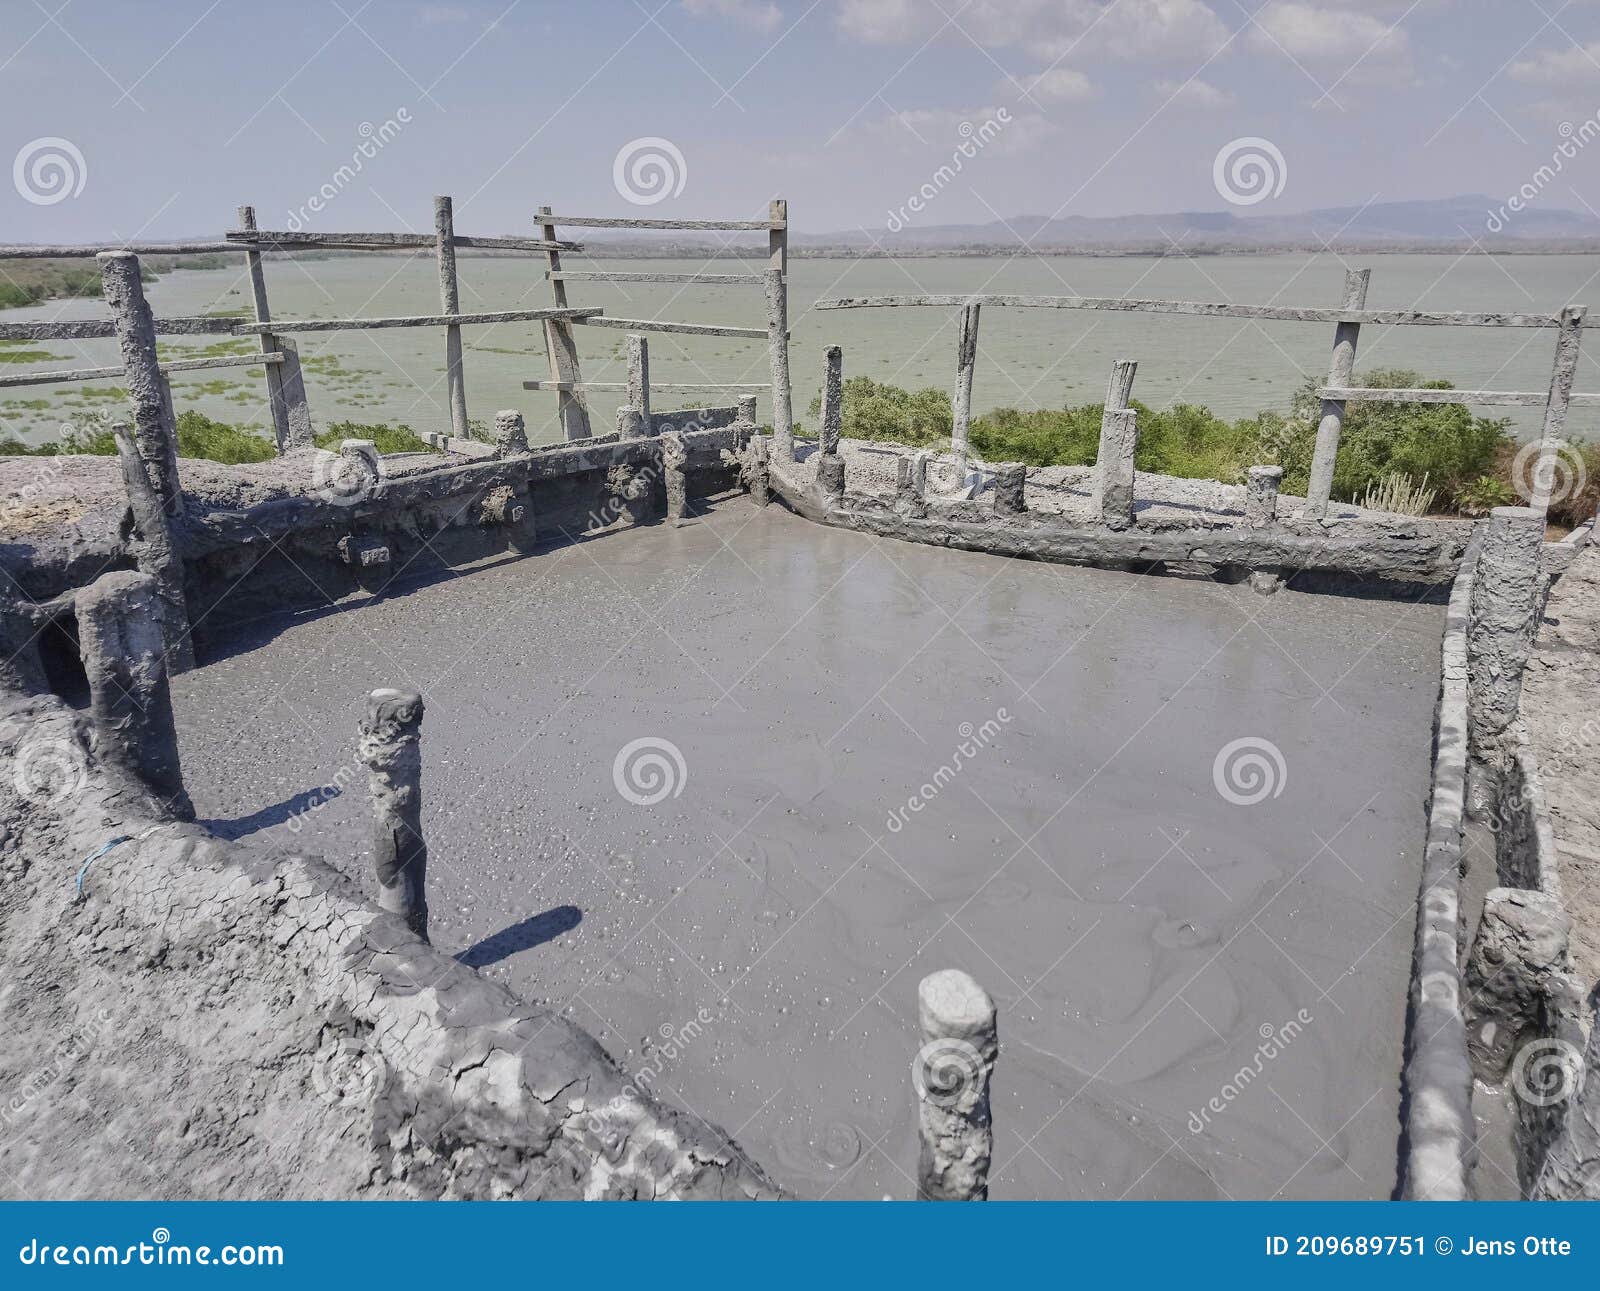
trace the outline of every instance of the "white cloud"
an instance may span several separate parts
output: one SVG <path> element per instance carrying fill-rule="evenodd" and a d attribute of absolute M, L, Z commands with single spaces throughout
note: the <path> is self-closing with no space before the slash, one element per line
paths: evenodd
<path fill-rule="evenodd" d="M 1235 99 L 1233 94 L 1200 79 L 1191 79 L 1185 82 L 1159 81 L 1154 88 L 1160 97 L 1174 106 L 1198 109 L 1212 109 L 1233 103 Z"/>
<path fill-rule="evenodd" d="M 1358 11 L 1326 7 L 1292 0 L 1274 0 L 1257 13 L 1249 39 L 1256 48 L 1268 51 L 1278 50 L 1301 62 L 1352 62 L 1357 59 L 1393 59 L 1406 57 L 1410 45 L 1406 32 L 1397 25 Z"/>
<path fill-rule="evenodd" d="M 839 0 L 837 21 L 844 35 L 867 43 L 914 44 L 939 35 L 963 42 L 968 39 L 988 48 L 1014 47 L 1037 58 L 1054 61 L 1074 51 L 1095 52 L 1130 60 L 1208 57 L 1228 40 L 1228 30 L 1204 0 L 972 0 L 964 6 L 935 4 L 924 0 Z"/>
<path fill-rule="evenodd" d="M 758 31 L 770 31 L 776 28 L 782 20 L 782 11 L 770 0 L 682 0 L 683 8 L 694 17 L 719 17 Z"/>
<path fill-rule="evenodd" d="M 902 151 L 916 150 L 919 156 L 925 148 L 940 158 L 965 145 L 965 151 L 972 153 L 975 147 L 991 155 L 1022 155 L 1060 130 L 1058 126 L 1037 113 L 1019 113 L 1002 106 L 985 106 L 965 110 L 932 108 L 896 111 L 865 125 L 867 134 Z"/>
<path fill-rule="evenodd" d="M 1600 42 L 1592 42 L 1582 47 L 1574 45 L 1564 49 L 1540 51 L 1531 58 L 1513 63 L 1509 73 L 1514 79 L 1532 84 L 1571 87 L 1575 81 L 1592 81 L 1600 77 Z"/>
<path fill-rule="evenodd" d="M 1043 103 L 1079 102 L 1096 97 L 1096 88 L 1086 75 L 1078 71 L 1058 66 L 1040 73 L 1020 76 L 1014 84 L 1008 81 L 1003 87 L 1014 91 L 1019 84 L 1028 98 Z"/>

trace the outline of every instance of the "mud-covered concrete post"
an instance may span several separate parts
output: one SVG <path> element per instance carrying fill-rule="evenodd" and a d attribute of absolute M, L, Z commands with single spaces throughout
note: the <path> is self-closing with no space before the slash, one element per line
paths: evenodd
<path fill-rule="evenodd" d="M 737 420 L 742 423 L 756 424 L 757 404 L 757 398 L 753 395 L 740 396 L 737 402 Z"/>
<path fill-rule="evenodd" d="M 770 502 L 770 454 L 766 438 L 758 435 L 751 439 L 747 451 L 749 455 L 748 464 L 747 485 L 752 499 L 758 507 L 765 507 Z"/>
<path fill-rule="evenodd" d="M 1024 463 L 999 463 L 994 468 L 994 493 L 993 502 L 994 514 L 998 517 L 1019 516 L 1027 511 L 1025 499 L 1026 467 Z"/>
<path fill-rule="evenodd" d="M 829 499 L 837 499 L 843 496 L 845 475 L 844 464 L 839 452 L 842 429 L 842 350 L 838 345 L 826 347 L 819 431 L 819 455 L 817 471 L 817 481 L 820 492 Z"/>
<path fill-rule="evenodd" d="M 493 425 L 493 438 L 497 456 L 526 452 L 529 447 L 523 415 L 518 410 L 510 409 L 496 412 Z"/>
<path fill-rule="evenodd" d="M 909 518 L 924 518 L 927 514 L 927 505 L 918 484 L 918 474 L 914 460 L 902 457 L 897 460 L 897 473 L 895 509 L 900 514 Z"/>
<path fill-rule="evenodd" d="M 151 481 L 145 463 L 139 455 L 133 435 L 126 423 L 116 423 L 111 428 L 129 501 L 129 508 L 139 540 L 134 554 L 139 570 L 155 579 L 158 611 L 167 652 L 170 675 L 189 671 L 195 665 L 183 580 L 183 563 L 171 530 L 170 520 Z"/>
<path fill-rule="evenodd" d="M 1463 1001 L 1468 1033 L 1468 1049 L 1476 1076 L 1490 1084 L 1502 1083 L 1522 1043 L 1537 1037 L 1540 1020 L 1562 993 L 1561 982 L 1569 966 L 1569 944 L 1572 922 L 1558 898 L 1547 892 L 1499 887 L 1487 892 L 1479 925 L 1465 966 Z"/>
<path fill-rule="evenodd" d="M 436 255 L 440 297 L 440 313 L 447 316 L 460 313 L 453 218 L 453 202 L 451 196 L 434 196 Z M 464 383 L 462 335 L 460 325 L 447 325 L 446 330 L 446 367 L 452 436 L 465 439 L 470 434 Z"/>
<path fill-rule="evenodd" d="M 1506 760 L 1505 738 L 1518 714 L 1523 672 L 1530 649 L 1543 594 L 1540 564 L 1545 522 L 1543 513 L 1531 507 L 1495 507 L 1486 523 L 1475 573 L 1468 629 L 1469 686 L 1468 693 L 1468 811 L 1480 821 L 1492 813 L 1498 779 Z"/>
<path fill-rule="evenodd" d="M 177 513 L 181 504 L 176 445 L 176 426 L 166 382 L 159 365 L 153 316 L 144 296 L 138 257 L 131 252 L 103 252 L 98 254 L 104 297 L 110 310 L 123 362 L 138 451 L 149 468 L 150 478 L 169 516 Z"/>
<path fill-rule="evenodd" d="M 619 439 L 632 440 L 645 438 L 648 434 L 644 415 L 638 408 L 626 405 L 617 409 L 616 423 Z"/>
<path fill-rule="evenodd" d="M 424 699 L 417 691 L 385 688 L 371 691 L 359 727 L 358 758 L 368 768 L 371 799 L 373 855 L 380 909 L 402 916 L 410 929 L 428 941 L 428 908 L 425 888 L 427 849 L 421 826 L 421 774 L 420 733 L 424 710 Z"/>
<path fill-rule="evenodd" d="M 957 344 L 957 370 L 952 396 L 952 451 L 955 458 L 958 475 L 964 477 L 968 468 L 972 389 L 977 356 L 981 305 L 977 302 L 970 302 L 963 306 L 958 319 Z"/>
<path fill-rule="evenodd" d="M 1346 411 L 1345 401 L 1325 399 L 1322 403 L 1309 477 L 1306 510 L 1307 516 L 1320 517 L 1325 514 L 1331 493 L 1337 453 Z M 1331 388 L 1348 388 L 1353 378 L 1355 357 L 1360 327 L 1358 322 L 1341 322 L 1337 325 L 1327 384 Z M 1345 310 L 1354 311 L 1364 309 L 1371 275 L 1371 269 L 1346 271 L 1341 307 Z"/>
<path fill-rule="evenodd" d="M 998 1051 L 997 1014 L 994 1002 L 977 982 L 960 970 L 943 970 L 924 977 L 918 988 L 918 1014 L 923 1043 L 913 1063 L 913 1082 L 919 1101 L 918 1122 L 920 1145 L 918 1192 L 920 1200 L 987 1200 L 987 1177 L 993 1145 L 990 1099 L 990 1081 Z"/>
<path fill-rule="evenodd" d="M 76 591 L 74 601 L 81 657 L 90 690 L 90 712 L 94 722 L 96 750 L 137 776 L 167 803 L 176 817 L 191 820 L 195 813 L 184 787 L 169 685 L 168 654 L 162 631 L 158 587 L 151 575 L 130 571 L 115 571 Z"/>
<path fill-rule="evenodd" d="M 661 456 L 666 498 L 666 514 L 668 519 L 675 524 L 681 523 L 685 516 L 687 507 L 687 487 L 686 468 L 688 452 L 682 432 L 668 431 L 661 434 Z"/>
<path fill-rule="evenodd" d="M 1103 523 L 1113 530 L 1127 529 L 1134 524 L 1135 458 L 1137 443 L 1136 411 L 1129 409 L 1108 409 L 1103 414 L 1096 474 L 1096 485 L 1099 512 Z"/>
<path fill-rule="evenodd" d="M 630 333 L 626 335 L 627 359 L 627 405 L 640 410 L 646 434 L 651 433 L 650 384 L 648 343 L 646 337 L 640 334 Z"/>
<path fill-rule="evenodd" d="M 1276 519 L 1279 492 L 1283 472 L 1280 466 L 1257 465 L 1249 468 L 1247 474 L 1245 505 L 1245 523 L 1248 528 L 1259 529 L 1270 526 Z"/>
<path fill-rule="evenodd" d="M 1568 306 L 1562 310 L 1559 319 L 1556 350 L 1542 428 L 1539 455 L 1532 476 L 1532 486 L 1529 506 L 1546 513 L 1561 464 L 1560 457 L 1578 360 L 1586 309 L 1580 306 Z"/>

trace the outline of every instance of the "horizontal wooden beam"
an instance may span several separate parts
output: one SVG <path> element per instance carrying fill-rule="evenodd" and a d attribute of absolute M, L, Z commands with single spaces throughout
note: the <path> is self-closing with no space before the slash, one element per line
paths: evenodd
<path fill-rule="evenodd" d="M 1190 315 L 1298 322 L 1537 328 L 1557 326 L 1560 317 L 1555 314 L 1525 314 L 1289 307 L 1171 300 L 980 294 L 976 295 L 951 294 L 829 298 L 817 301 L 813 307 L 818 310 L 931 306 L 955 308 L 973 304 L 1007 307 L 1072 309 Z"/>
<path fill-rule="evenodd" d="M 412 316 L 337 319 L 275 319 L 262 323 L 239 323 L 232 329 L 236 335 L 418 327 L 453 326 L 564 319 L 576 322 L 587 322 L 604 311 L 594 308 L 540 308 L 540 309 Z"/>
<path fill-rule="evenodd" d="M 110 251 L 130 252 L 141 255 L 181 255 L 237 252 L 243 249 L 224 241 L 197 241 L 178 243 L 132 243 L 116 245 L 101 244 L 53 245 L 0 245 L 0 259 L 77 258 L 86 258 Z"/>
<path fill-rule="evenodd" d="M 42 320 L 0 323 L 0 340 L 76 340 L 110 338 L 116 334 L 111 319 Z M 239 319 L 226 316 L 197 316 L 154 320 L 154 330 L 161 335 L 225 335 L 233 333 Z"/>
<path fill-rule="evenodd" d="M 0 375 L 0 387 L 15 387 L 124 377 L 126 368 L 119 366 L 109 367 L 40 371 Z M 252 367 L 283 363 L 284 357 L 280 351 L 272 353 L 177 360 L 162 363 L 159 368 L 163 374 L 228 367 Z"/>
<path fill-rule="evenodd" d="M 687 220 L 597 217 L 585 217 L 539 214 L 534 217 L 537 223 L 544 225 L 566 225 L 572 227 L 634 229 L 760 231 L 786 228 L 786 221 L 756 220 Z"/>
<path fill-rule="evenodd" d="M 437 249 L 437 237 L 433 234 L 391 233 L 341 233 L 233 230 L 225 234 L 228 243 L 241 248 L 259 250 L 304 249 L 362 250 Z M 528 250 L 581 250 L 581 244 L 570 242 L 551 242 L 543 239 L 515 237 L 475 237 L 457 236 L 454 240 L 456 247 Z"/>
<path fill-rule="evenodd" d="M 611 281 L 634 282 L 689 283 L 708 285 L 763 285 L 763 278 L 758 274 L 737 274 L 607 271 L 551 271 L 546 274 L 551 281 Z"/>
<path fill-rule="evenodd" d="M 1319 390 L 1320 398 L 1338 402 L 1356 401 L 1419 404 L 1454 404 L 1492 406 L 1545 406 L 1549 399 L 1548 392 L 1489 391 L 1450 389 L 1405 388 L 1329 387 Z M 1571 406 L 1593 407 L 1600 406 L 1600 394 L 1574 394 L 1568 399 Z"/>
<path fill-rule="evenodd" d="M 752 339 L 766 339 L 768 334 L 766 329 L 707 324 L 680 323 L 654 320 L 637 320 L 606 317 L 586 317 L 573 320 L 581 325 L 608 327 L 632 331 L 648 331 L 697 335 L 742 337 Z"/>
<path fill-rule="evenodd" d="M 628 390 L 628 382 L 606 381 L 586 381 L 570 382 L 543 380 L 531 380 L 522 382 L 523 389 L 551 391 L 598 390 Z M 755 391 L 771 389 L 769 383 L 668 382 L 650 381 L 650 390 L 744 390 Z"/>

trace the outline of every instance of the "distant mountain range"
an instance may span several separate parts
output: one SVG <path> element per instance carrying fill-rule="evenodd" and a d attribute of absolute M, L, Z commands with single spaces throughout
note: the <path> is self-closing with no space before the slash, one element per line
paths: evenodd
<path fill-rule="evenodd" d="M 1600 219 L 1583 212 L 1539 207 L 1536 201 L 1521 212 L 1508 212 L 1501 200 L 1482 195 L 1464 195 L 1445 199 L 1375 203 L 1362 207 L 1339 207 L 1296 213 L 1181 212 L 1103 217 L 1072 216 L 1055 218 L 1033 215 L 980 224 L 907 226 L 894 233 L 882 229 L 816 234 L 794 231 L 791 241 L 800 250 L 825 254 L 829 248 L 855 252 L 877 245 L 887 252 L 1005 252 L 1024 245 L 1036 250 L 1200 252 L 1204 251 L 1346 247 L 1469 248 L 1475 243 L 1498 250 L 1600 250 Z"/>

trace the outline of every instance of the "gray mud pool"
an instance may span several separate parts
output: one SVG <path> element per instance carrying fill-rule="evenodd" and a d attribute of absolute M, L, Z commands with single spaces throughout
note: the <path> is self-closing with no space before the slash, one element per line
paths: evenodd
<path fill-rule="evenodd" d="M 997 1198 L 1387 1197 L 1394 1188 L 1404 1017 L 1424 819 L 1442 608 L 1086 570 L 880 541 L 728 499 L 684 525 L 637 528 L 312 613 L 234 624 L 204 666 L 174 683 L 187 779 L 201 816 L 229 835 L 316 854 L 366 879 L 366 774 L 353 763 L 356 718 L 369 688 L 412 685 L 425 693 L 424 778 L 434 943 L 589 1028 L 643 1087 L 727 1129 L 776 1180 L 804 1197 L 914 1196 L 916 982 L 930 970 L 959 966 L 984 983 L 1001 1007 L 991 1195 Z"/>

